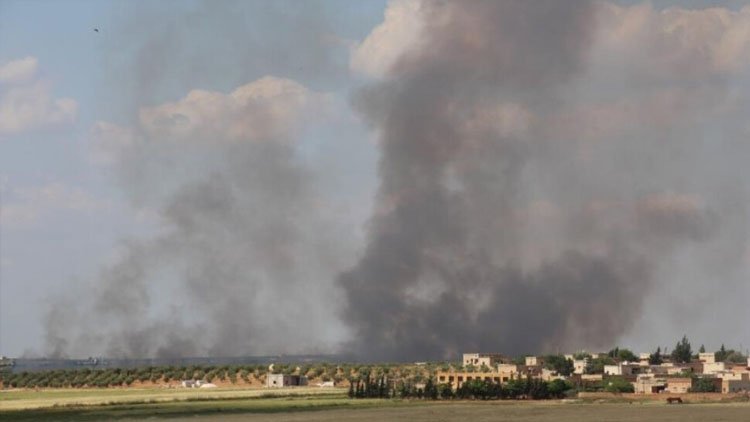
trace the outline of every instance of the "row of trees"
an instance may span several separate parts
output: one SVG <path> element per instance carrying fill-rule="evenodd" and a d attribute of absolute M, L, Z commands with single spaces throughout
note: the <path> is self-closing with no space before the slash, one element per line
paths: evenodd
<path fill-rule="evenodd" d="M 437 384 L 430 377 L 424 385 L 405 381 L 393 382 L 384 376 L 372 379 L 369 375 L 362 379 L 350 380 L 349 398 L 397 398 L 408 399 L 412 398 L 429 400 L 468 399 L 486 400 L 497 399 L 528 399 L 539 400 L 565 397 L 567 392 L 573 389 L 573 385 L 566 381 L 558 379 L 549 382 L 529 377 L 525 379 L 512 380 L 503 384 L 491 381 L 477 380 L 467 381 L 454 391 L 450 384 Z"/>
<path fill-rule="evenodd" d="M 198 379 L 210 382 L 216 380 L 229 381 L 235 384 L 240 378 L 247 383 L 251 382 L 251 378 L 261 379 L 268 369 L 263 365 L 249 366 L 184 366 L 180 367 L 170 366 L 134 368 L 118 368 L 96 369 L 87 368 L 77 369 L 13 373 L 9 372 L 1 374 L 3 385 L 7 387 L 20 388 L 104 387 L 129 386 L 136 382 L 167 382 L 188 379 Z"/>
<path fill-rule="evenodd" d="M 701 345 L 698 353 L 694 353 L 690 342 L 685 335 L 677 343 L 669 356 L 674 363 L 688 363 L 693 360 L 698 359 L 699 353 L 706 353 L 705 346 Z M 722 344 L 720 350 L 714 353 L 716 362 L 743 363 L 747 363 L 747 356 L 740 351 L 736 351 L 732 349 L 727 350 L 724 344 Z M 650 355 L 649 363 L 653 365 L 658 365 L 662 363 L 667 355 L 665 351 L 663 354 L 661 347 L 658 347 L 656 351 Z"/>
<path fill-rule="evenodd" d="M 249 383 L 255 380 L 263 382 L 269 369 L 267 364 L 252 365 L 190 366 L 159 366 L 135 368 L 108 368 L 98 369 L 86 367 L 72 369 L 13 373 L 9 371 L 0 372 L 0 379 L 5 387 L 23 388 L 102 387 L 127 386 L 137 382 L 166 382 L 192 379 L 212 382 L 216 380 Z M 367 373 L 374 377 L 385 375 L 422 382 L 431 376 L 444 364 L 411 365 L 371 364 L 346 364 L 313 363 L 309 364 L 273 364 L 272 373 L 304 375 L 313 380 L 340 382 L 353 377 L 363 378 Z"/>

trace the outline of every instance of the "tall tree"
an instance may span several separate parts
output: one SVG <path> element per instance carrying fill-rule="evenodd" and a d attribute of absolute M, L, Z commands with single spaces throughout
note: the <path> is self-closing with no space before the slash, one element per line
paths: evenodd
<path fill-rule="evenodd" d="M 649 356 L 649 364 L 654 365 L 660 365 L 663 363 L 663 359 L 660 347 L 657 347 L 657 350 Z"/>
<path fill-rule="evenodd" d="M 675 348 L 672 352 L 671 356 L 673 362 L 678 363 L 689 363 L 692 359 L 692 351 L 690 343 L 685 334 L 682 339 L 676 344 Z"/>
<path fill-rule="evenodd" d="M 715 360 L 718 362 L 723 362 L 727 359 L 726 358 L 729 353 L 726 349 L 724 344 L 722 344 L 720 350 L 716 352 L 715 353 Z"/>

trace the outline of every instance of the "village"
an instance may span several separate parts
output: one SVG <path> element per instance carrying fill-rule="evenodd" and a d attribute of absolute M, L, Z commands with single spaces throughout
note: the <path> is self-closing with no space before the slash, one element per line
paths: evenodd
<path fill-rule="evenodd" d="M 502 384 L 514 380 L 530 378 L 549 382 L 557 379 L 567 381 L 582 391 L 604 388 L 616 382 L 626 387 L 615 391 L 642 394 L 681 394 L 693 392 L 719 392 L 724 394 L 750 392 L 750 357 L 743 363 L 717 361 L 715 352 L 702 352 L 692 357 L 689 362 L 673 362 L 669 355 L 658 356 L 659 363 L 655 363 L 654 354 L 642 353 L 630 362 L 610 353 L 583 353 L 562 355 L 570 368 L 570 372 L 557 370 L 542 356 L 525 356 L 522 363 L 501 354 L 489 353 L 463 353 L 463 370 L 437 371 L 437 382 L 448 384 L 456 390 L 468 381 L 477 380 Z M 610 362 L 605 365 L 595 365 L 594 362 Z"/>

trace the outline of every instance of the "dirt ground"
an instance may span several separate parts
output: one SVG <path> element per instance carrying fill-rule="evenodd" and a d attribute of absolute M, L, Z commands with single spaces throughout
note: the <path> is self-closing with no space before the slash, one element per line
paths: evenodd
<path fill-rule="evenodd" d="M 274 420 L 276 422 L 302 422 L 352 420 L 365 422 L 372 421 L 407 421 L 411 422 L 458 421 L 485 422 L 483 421 L 511 422 L 646 422 L 650 421 L 667 422 L 743 422 L 750 421 L 750 404 L 693 404 L 687 405 L 643 404 L 602 404 L 520 403 L 491 403 L 469 402 L 467 403 L 437 403 L 420 406 L 378 407 L 373 408 L 325 410 L 269 414 L 213 415 L 184 417 L 170 420 L 189 420 L 195 422 L 245 422 Z"/>

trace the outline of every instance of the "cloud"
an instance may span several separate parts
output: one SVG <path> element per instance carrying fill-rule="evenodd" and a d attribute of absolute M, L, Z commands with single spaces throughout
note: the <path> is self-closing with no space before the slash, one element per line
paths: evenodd
<path fill-rule="evenodd" d="M 140 122 L 144 130 L 152 139 L 161 140 L 208 142 L 258 142 L 273 139 L 277 140 L 288 137 L 302 123 L 301 119 L 307 111 L 314 109 L 320 112 L 324 109 L 325 96 L 310 91 L 295 81 L 268 76 L 239 87 L 228 94 L 213 91 L 197 90 L 190 91 L 184 98 L 178 101 L 140 110 Z"/>
<path fill-rule="evenodd" d="M 384 21 L 374 29 L 363 42 L 355 44 L 352 49 L 350 61 L 350 68 L 356 72 L 375 78 L 384 76 L 399 57 L 409 48 L 419 40 L 420 34 L 424 26 L 423 17 L 420 12 L 421 2 L 417 0 L 390 0 L 384 14 Z"/>
<path fill-rule="evenodd" d="M 608 3 L 601 3 L 599 9 L 599 46 L 608 58 L 619 63 L 628 63 L 630 68 L 637 68 L 640 72 L 667 77 L 678 71 L 682 79 L 687 75 L 698 77 L 713 73 L 732 73 L 741 71 L 750 65 L 750 5 L 734 12 L 724 8 L 711 8 L 691 10 L 674 7 L 659 11 L 648 3 L 626 7 Z"/>
<path fill-rule="evenodd" d="M 95 164 L 104 165 L 108 165 L 112 164 L 127 150 L 135 146 L 138 141 L 138 136 L 134 130 L 105 121 L 97 121 L 92 126 L 89 131 L 88 141 L 89 145 L 88 151 L 90 161 Z"/>
<path fill-rule="evenodd" d="M 51 84 L 37 76 L 37 59 L 32 57 L 12 61 L 0 66 L 0 136 L 48 127 L 70 124 L 75 120 L 78 108 L 77 102 L 69 98 L 53 98 Z"/>
<path fill-rule="evenodd" d="M 108 209 L 111 205 L 109 201 L 97 198 L 79 187 L 70 186 L 57 182 L 45 185 L 13 188 L 9 189 L 4 198 L 6 202 L 3 207 L 2 218 L 4 226 L 10 228 L 27 228 L 56 213 L 67 211 L 88 214 Z"/>
<path fill-rule="evenodd" d="M 16 60 L 9 62 L 2 66 L 0 66 L 0 84 L 16 83 L 26 81 L 35 75 L 38 67 L 38 60 L 33 57 L 28 57 Z"/>

